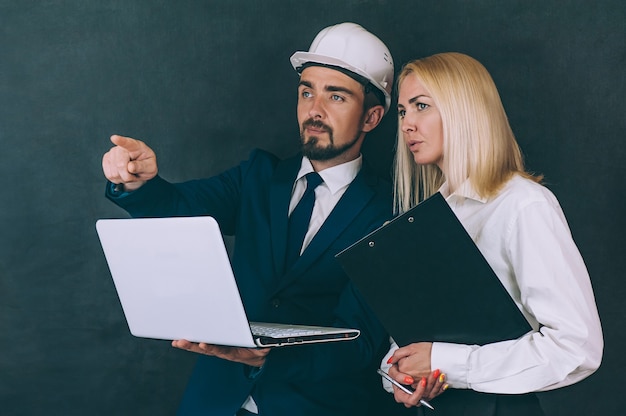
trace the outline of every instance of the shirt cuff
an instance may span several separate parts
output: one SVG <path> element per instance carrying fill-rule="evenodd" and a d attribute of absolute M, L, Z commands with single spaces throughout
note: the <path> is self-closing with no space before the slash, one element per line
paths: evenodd
<path fill-rule="evenodd" d="M 107 196 L 111 197 L 115 199 L 118 198 L 122 198 L 127 195 L 131 193 L 126 191 L 125 192 L 123 184 L 115 184 L 111 182 L 108 182 L 108 185 L 106 189 Z"/>
<path fill-rule="evenodd" d="M 456 344 L 435 342 L 432 346 L 431 355 L 431 369 L 439 369 L 445 374 L 447 383 L 453 388 L 462 389 L 466 389 L 470 388 L 468 383 L 469 357 L 475 347 L 467 345 Z"/>

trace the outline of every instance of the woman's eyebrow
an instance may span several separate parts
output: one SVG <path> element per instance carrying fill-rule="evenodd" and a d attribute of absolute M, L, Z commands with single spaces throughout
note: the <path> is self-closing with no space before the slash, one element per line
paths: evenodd
<path fill-rule="evenodd" d="M 426 95 L 422 94 L 419 95 L 414 97 L 408 100 L 409 105 L 410 104 L 413 104 L 421 98 L 423 97 L 427 97 Z"/>

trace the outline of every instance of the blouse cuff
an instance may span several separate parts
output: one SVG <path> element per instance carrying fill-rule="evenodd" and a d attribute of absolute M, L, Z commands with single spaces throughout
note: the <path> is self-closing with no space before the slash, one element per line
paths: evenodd
<path fill-rule="evenodd" d="M 453 388 L 462 389 L 468 389 L 469 356 L 473 350 L 473 346 L 447 343 L 435 342 L 432 347 L 431 354 L 431 367 L 433 370 L 438 369 L 445 374 L 447 383 Z"/>
<path fill-rule="evenodd" d="M 391 368 L 391 364 L 386 363 L 389 359 L 398 348 L 398 346 L 392 338 L 389 339 L 391 345 L 389 351 L 381 361 L 380 367 L 384 372 L 388 373 L 389 369 Z M 381 376 L 383 389 L 389 393 L 393 393 L 393 388 L 391 382 Z"/>

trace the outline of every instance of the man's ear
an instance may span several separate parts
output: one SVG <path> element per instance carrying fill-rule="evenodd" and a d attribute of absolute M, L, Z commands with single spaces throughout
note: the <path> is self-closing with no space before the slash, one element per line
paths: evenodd
<path fill-rule="evenodd" d="M 368 109 L 365 115 L 363 124 L 362 131 L 367 133 L 371 131 L 379 124 L 382 119 L 384 115 L 384 107 L 381 105 L 377 105 Z"/>

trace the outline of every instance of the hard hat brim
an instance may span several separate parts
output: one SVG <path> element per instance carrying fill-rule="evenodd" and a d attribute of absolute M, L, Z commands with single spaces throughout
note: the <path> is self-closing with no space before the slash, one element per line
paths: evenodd
<path fill-rule="evenodd" d="M 388 111 L 391 102 L 391 98 L 385 87 L 384 87 L 374 80 L 373 76 L 349 64 L 342 60 L 324 55 L 301 51 L 297 51 L 290 57 L 290 61 L 294 69 L 297 71 L 306 64 L 316 63 L 339 67 L 350 71 L 367 80 L 384 94 L 385 98 L 385 111 Z"/>

